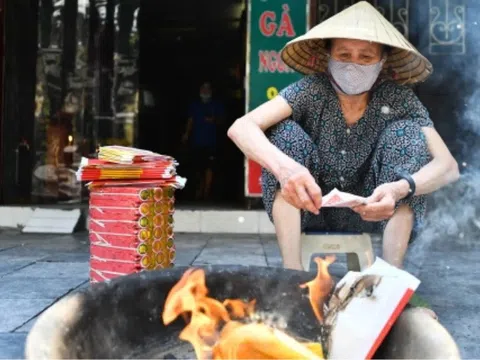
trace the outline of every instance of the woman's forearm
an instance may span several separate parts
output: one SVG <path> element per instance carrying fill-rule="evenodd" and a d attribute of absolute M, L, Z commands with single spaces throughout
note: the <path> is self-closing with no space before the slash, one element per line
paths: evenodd
<path fill-rule="evenodd" d="M 411 174 L 416 186 L 415 196 L 423 195 L 431 193 L 455 181 L 459 178 L 459 172 L 457 162 L 452 158 L 448 160 L 438 159 L 434 159 L 414 174 Z M 398 193 L 400 199 L 401 199 L 408 195 L 409 185 L 406 180 L 401 180 L 397 182 L 399 190 Z"/>
<path fill-rule="evenodd" d="M 280 95 L 263 104 L 234 122 L 228 131 L 228 136 L 244 154 L 248 158 L 256 162 L 269 171 L 278 178 L 281 176 L 281 171 L 297 163 L 281 151 L 268 140 L 264 133 L 268 129 L 292 115 L 292 109 L 288 103 Z"/>
<path fill-rule="evenodd" d="M 426 138 L 429 151 L 432 157 L 431 161 L 411 176 L 415 182 L 416 188 L 415 195 L 423 195 L 431 193 L 457 180 L 460 176 L 457 162 L 451 154 L 448 148 L 436 130 L 432 128 L 423 128 L 423 132 Z M 408 195 L 409 186 L 407 181 L 403 180 L 397 183 L 399 183 L 401 197 Z"/>
<path fill-rule="evenodd" d="M 294 161 L 290 158 L 269 141 L 260 127 L 255 123 L 247 118 L 241 118 L 232 125 L 228 131 L 228 136 L 243 153 L 246 157 L 256 162 L 276 176 L 278 176 L 283 164 Z"/>
<path fill-rule="evenodd" d="M 416 189 L 415 195 L 422 195 L 431 193 L 459 179 L 459 172 L 458 165 L 453 156 L 450 160 L 438 159 L 434 159 L 411 176 L 415 180 Z"/>

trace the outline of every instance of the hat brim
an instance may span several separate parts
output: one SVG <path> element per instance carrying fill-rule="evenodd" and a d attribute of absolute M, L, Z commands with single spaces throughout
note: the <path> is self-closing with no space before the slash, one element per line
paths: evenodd
<path fill-rule="evenodd" d="M 394 47 L 389 44 L 383 44 L 392 48 L 383 67 L 382 76 L 387 77 L 399 83 L 406 84 L 413 84 L 425 81 L 433 72 L 433 66 L 427 59 L 420 54 L 415 54 L 410 51 Z M 326 48 L 326 39 L 336 39 L 332 38 L 302 40 L 288 43 L 283 49 L 281 55 L 284 62 L 290 67 L 296 71 L 306 75 L 326 71 L 328 66 L 328 52 Z"/>

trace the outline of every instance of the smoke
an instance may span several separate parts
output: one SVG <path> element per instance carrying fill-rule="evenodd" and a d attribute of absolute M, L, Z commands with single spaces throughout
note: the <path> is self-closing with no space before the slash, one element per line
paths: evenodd
<path fill-rule="evenodd" d="M 450 74 L 440 76 L 445 77 L 441 85 L 455 96 L 457 93 L 457 107 L 452 115 L 452 121 L 456 120 L 457 129 L 454 138 L 454 143 L 450 144 L 460 168 L 461 176 L 458 181 L 430 195 L 428 211 L 424 224 L 418 234 L 416 241 L 411 244 L 406 260 L 406 268 L 414 274 L 419 272 L 426 256 L 435 256 L 435 252 L 445 252 L 454 247 L 456 251 L 462 250 L 466 251 L 480 247 L 480 242 L 476 240 L 480 234 L 480 99 L 480 75 L 478 71 L 480 52 L 477 45 L 480 41 L 480 27 L 474 22 L 467 27 L 466 55 L 453 56 L 444 56 L 442 60 L 451 62 Z M 458 88 L 451 91 L 452 78 Z M 442 71 L 448 67 L 444 65 Z"/>

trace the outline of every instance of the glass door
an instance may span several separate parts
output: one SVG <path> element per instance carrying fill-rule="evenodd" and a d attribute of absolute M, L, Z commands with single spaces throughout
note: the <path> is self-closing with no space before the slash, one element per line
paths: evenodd
<path fill-rule="evenodd" d="M 82 155 L 89 154 L 89 139 L 85 136 L 87 128 L 84 119 L 84 102 L 87 79 L 87 57 L 89 18 L 89 2 L 85 0 L 40 0 L 39 4 L 38 49 L 37 53 L 35 93 L 33 166 L 31 181 L 31 194 L 33 203 L 75 203 L 80 201 L 82 186 L 76 179 L 75 173 L 77 169 Z"/>

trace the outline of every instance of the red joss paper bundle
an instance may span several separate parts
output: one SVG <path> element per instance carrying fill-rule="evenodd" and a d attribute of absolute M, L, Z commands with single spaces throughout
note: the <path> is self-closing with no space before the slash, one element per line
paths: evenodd
<path fill-rule="evenodd" d="M 158 161 L 142 163 L 136 163 L 128 165 L 122 164 L 113 164 L 107 161 L 102 160 L 82 158 L 80 165 L 80 170 L 78 174 L 79 178 L 83 181 L 90 181 L 104 179 L 172 179 L 176 174 L 176 169 L 170 162 L 162 161 Z"/>
<path fill-rule="evenodd" d="M 100 148 L 98 159 L 83 159 L 76 176 L 83 181 L 89 181 L 90 196 L 89 205 L 89 233 L 91 253 L 90 268 L 90 282 L 99 282 L 135 272 L 173 267 L 175 255 L 173 223 L 174 203 L 174 191 L 185 186 L 186 180 L 176 175 L 176 163 L 173 158 L 138 149 L 113 146 Z"/>

